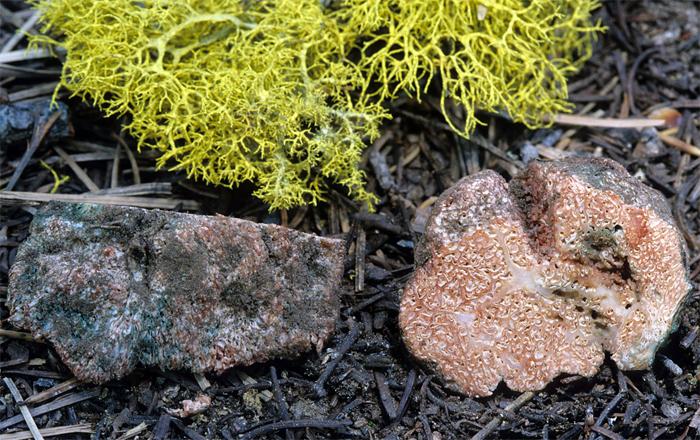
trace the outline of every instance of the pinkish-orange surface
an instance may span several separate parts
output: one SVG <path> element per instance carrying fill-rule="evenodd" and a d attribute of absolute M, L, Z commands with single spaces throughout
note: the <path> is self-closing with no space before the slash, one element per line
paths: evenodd
<path fill-rule="evenodd" d="M 488 170 L 463 179 L 440 197 L 427 224 L 426 235 L 416 251 L 417 270 L 404 289 L 400 314 L 401 333 L 410 351 L 464 393 L 474 396 L 490 395 L 502 380 L 509 388 L 520 391 L 541 389 L 561 373 L 595 375 L 607 351 L 622 370 L 648 368 L 658 347 L 672 329 L 674 318 L 690 287 L 686 269 L 687 252 L 663 196 L 639 182 L 613 161 L 602 159 L 569 159 L 557 162 L 534 162 L 508 185 L 500 175 Z"/>

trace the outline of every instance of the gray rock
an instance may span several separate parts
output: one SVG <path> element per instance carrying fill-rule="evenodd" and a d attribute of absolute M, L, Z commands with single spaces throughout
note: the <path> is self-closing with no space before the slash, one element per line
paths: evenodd
<path fill-rule="evenodd" d="M 11 267 L 8 302 L 12 313 L 11 323 L 51 342 L 66 365 L 81 379 L 99 383 L 126 375 L 139 364 L 167 369 L 184 369 L 196 372 L 221 371 L 235 365 L 246 365 L 274 358 L 289 358 L 322 344 L 332 331 L 339 311 L 338 289 L 343 269 L 344 242 L 323 238 L 273 225 L 258 224 L 234 218 L 202 216 L 125 207 L 51 203 L 37 213 L 33 221 L 30 238 L 20 246 L 15 264 Z"/>
<path fill-rule="evenodd" d="M 52 126 L 46 136 L 48 141 L 71 137 L 73 130 L 69 121 L 69 115 L 68 106 L 62 102 L 58 101 L 53 105 L 50 99 L 35 102 L 4 104 L 0 105 L 0 146 L 4 147 L 15 144 L 25 142 L 32 136 L 32 131 L 37 124 L 44 124 L 49 117 L 56 111 L 60 112 L 58 119 Z"/>

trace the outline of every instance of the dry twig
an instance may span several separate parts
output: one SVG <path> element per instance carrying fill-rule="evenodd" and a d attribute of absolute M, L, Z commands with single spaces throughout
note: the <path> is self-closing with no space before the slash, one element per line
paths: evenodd
<path fill-rule="evenodd" d="M 43 437 L 38 428 L 35 422 L 18 389 L 11 378 L 5 378 L 3 379 L 5 383 L 16 402 L 19 408 L 23 418 L 28 427 L 33 439 L 36 440 L 43 440 Z"/>
<path fill-rule="evenodd" d="M 492 419 L 485 427 L 470 439 L 473 440 L 485 440 L 492 432 L 496 430 L 503 420 L 503 416 L 499 414 Z M 511 412 L 518 409 L 534 397 L 535 393 L 529 391 L 522 394 L 503 409 L 507 412 Z"/>
<path fill-rule="evenodd" d="M 73 378 L 58 384 L 39 393 L 34 394 L 25 399 L 25 404 L 30 405 L 34 405 L 51 399 L 76 387 L 80 385 L 81 383 L 77 378 Z"/>
<path fill-rule="evenodd" d="M 137 197 L 104 196 L 88 194 L 48 194 L 28 192 L 6 191 L 0 191 L 0 204 L 36 204 L 55 201 L 78 203 L 91 203 L 109 205 L 118 205 L 157 209 L 168 209 L 172 210 L 179 209 L 190 211 L 195 211 L 200 209 L 199 203 L 191 200 Z"/>
<path fill-rule="evenodd" d="M 46 437 L 52 437 L 73 434 L 92 434 L 93 430 L 91 424 L 87 423 L 79 424 L 64 426 L 40 429 L 39 433 Z M 0 434 L 0 440 L 25 440 L 32 439 L 32 433 L 29 431 L 18 432 L 5 434 Z"/>
<path fill-rule="evenodd" d="M 666 123 L 662 120 L 654 119 L 636 118 L 628 119 L 606 118 L 602 118 L 574 115 L 559 114 L 554 116 L 553 122 L 557 124 L 579 126 L 610 128 L 634 128 L 657 127 L 663 126 Z"/>

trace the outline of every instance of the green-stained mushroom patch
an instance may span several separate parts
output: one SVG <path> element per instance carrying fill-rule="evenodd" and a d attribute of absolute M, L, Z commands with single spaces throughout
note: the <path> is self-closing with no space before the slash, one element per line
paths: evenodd
<path fill-rule="evenodd" d="M 289 358 L 322 345 L 333 330 L 339 309 L 338 289 L 343 269 L 344 242 L 303 233 L 274 225 L 259 224 L 234 218 L 204 216 L 125 207 L 51 203 L 37 213 L 33 221 L 30 238 L 23 243 L 10 273 L 9 302 L 12 324 L 52 343 L 63 361 L 79 379 L 100 382 L 125 376 L 139 364 L 167 369 L 220 372 L 234 365 L 247 365 L 275 358 Z"/>

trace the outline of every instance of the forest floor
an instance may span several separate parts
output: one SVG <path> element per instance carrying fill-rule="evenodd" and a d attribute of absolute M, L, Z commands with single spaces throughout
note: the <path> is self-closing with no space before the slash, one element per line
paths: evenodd
<path fill-rule="evenodd" d="M 568 86 L 576 114 L 610 118 L 643 117 L 660 109 L 673 109 L 680 114 L 676 130 L 601 128 L 561 126 L 532 131 L 496 115 L 482 114 L 484 123 L 469 141 L 455 135 L 444 122 L 435 102 L 400 100 L 392 109 L 394 117 L 384 128 L 382 137 L 370 148 L 382 154 L 365 157 L 370 189 L 382 197 L 376 214 L 365 214 L 339 190 L 331 193 L 327 204 L 270 214 L 265 205 L 251 196 L 252 188 L 221 189 L 188 180 L 182 175 L 155 170 L 153 153 L 135 151 L 133 141 L 120 130 L 119 120 L 102 118 L 93 108 L 65 97 L 74 131 L 73 139 L 41 143 L 27 163 L 21 160 L 30 137 L 0 153 L 0 186 L 6 189 L 18 167 L 23 170 L 11 189 L 48 195 L 55 179 L 40 160 L 68 179 L 57 191 L 63 194 L 85 194 L 93 184 L 107 196 L 147 196 L 154 204 L 174 199 L 198 202 L 197 213 L 225 215 L 284 225 L 303 231 L 346 238 L 350 243 L 342 292 L 343 308 L 336 332 L 321 353 L 311 352 L 293 361 L 278 361 L 229 371 L 220 376 L 144 369 L 100 387 L 75 381 L 49 346 L 5 326 L 8 273 L 19 245 L 26 238 L 36 203 L 25 202 L 0 205 L 0 320 L 0 374 L 13 380 L 33 411 L 39 429 L 70 426 L 68 438 L 88 438 L 81 431 L 94 432 L 93 438 L 300 438 L 445 439 L 460 438 L 625 439 L 699 438 L 700 434 L 700 290 L 700 153 L 700 100 L 700 3 L 695 1 L 608 1 L 596 14 L 609 29 L 597 42 L 592 58 Z M 690 271 L 694 288 L 675 333 L 659 353 L 651 371 L 621 373 L 609 358 L 594 377 L 565 376 L 538 392 L 518 394 L 501 387 L 490 398 L 471 399 L 452 392 L 408 355 L 398 335 L 397 316 L 401 288 L 413 271 L 413 249 L 436 197 L 461 177 L 491 168 L 509 179 L 522 168 L 525 155 L 551 159 L 573 155 L 608 156 L 667 197 L 690 250 Z M 37 102 L 50 96 L 60 73 L 60 63 L 51 59 L 0 62 L 0 102 Z M 8 433 L 27 430 L 18 406 L 6 388 L 0 395 L 0 439 L 23 438 Z M 0 48 L 32 17 L 32 11 L 15 0 L 1 7 Z M 180 419 L 166 412 L 202 395 L 211 397 L 211 406 L 202 414 Z M 20 39 L 12 51 L 22 50 L 26 42 Z M 377 159 L 385 158 L 388 170 Z"/>

